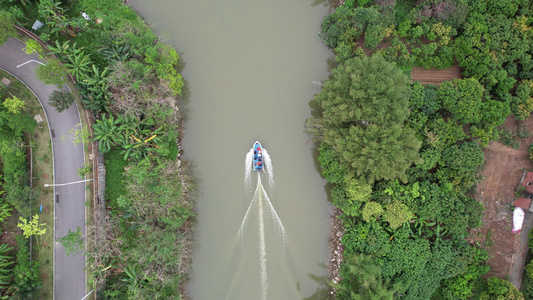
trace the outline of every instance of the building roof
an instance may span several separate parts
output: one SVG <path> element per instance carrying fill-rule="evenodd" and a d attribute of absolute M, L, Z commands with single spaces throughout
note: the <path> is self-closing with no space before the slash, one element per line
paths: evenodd
<path fill-rule="evenodd" d="M 528 172 L 522 183 L 522 187 L 524 187 L 526 192 L 533 194 L 533 172 Z"/>
<path fill-rule="evenodd" d="M 514 205 L 515 207 L 519 207 L 522 208 L 527 211 L 528 210 L 529 210 L 532 200 L 532 199 L 527 198 L 523 197 L 519 197 L 516 201 L 515 199 Z"/>

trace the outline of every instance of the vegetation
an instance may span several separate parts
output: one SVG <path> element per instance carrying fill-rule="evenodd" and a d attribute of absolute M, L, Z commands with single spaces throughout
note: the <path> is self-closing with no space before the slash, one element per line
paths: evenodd
<path fill-rule="evenodd" d="M 3 105 L 0 105 L 0 157 L 2 161 L 1 168 L 3 191 L 2 200 L 10 204 L 23 216 L 27 217 L 30 213 L 30 201 L 35 195 L 31 193 L 29 185 L 29 166 L 26 160 L 26 143 L 24 139 L 24 133 L 33 131 L 36 127 L 36 121 L 24 110 L 25 102 L 16 96 L 9 95 L 6 87 L 0 94 Z"/>
<path fill-rule="evenodd" d="M 10 295 L 14 299 L 32 299 L 37 297 L 42 286 L 41 279 L 39 273 L 39 264 L 36 260 L 30 261 L 30 257 L 29 244 L 28 240 L 21 236 L 17 236 L 18 250 L 16 257 L 17 264 L 14 269 L 14 278 L 13 283 L 7 291 L 6 293 Z"/>
<path fill-rule="evenodd" d="M 84 245 L 81 231 L 81 227 L 78 226 L 76 231 L 72 232 L 69 228 L 67 235 L 63 236 L 64 237 L 59 238 L 59 242 L 62 244 L 65 249 L 65 253 L 69 256 L 72 254 L 76 255 L 78 252 L 84 249 L 83 245 Z"/>
<path fill-rule="evenodd" d="M 484 161 L 483 149 L 490 141 L 505 137 L 514 143 L 516 139 L 498 128 L 512 112 L 518 121 L 528 119 L 533 109 L 531 88 L 533 43 L 531 25 L 532 13 L 529 1 L 444 0 L 430 1 L 345 1 L 323 20 L 320 36 L 325 45 L 333 49 L 336 63 L 329 78 L 314 99 L 322 110 L 307 121 L 308 131 L 318 144 L 323 176 L 333 185 L 330 191 L 332 203 L 342 210 L 345 232 L 342 242 L 345 249 L 340 282 L 336 286 L 339 299 L 467 299 L 474 297 L 485 299 L 520 299 L 521 295 L 506 281 L 494 278 L 485 281 L 480 277 L 488 272 L 486 249 L 467 243 L 469 229 L 480 226 L 483 206 L 473 198 L 480 168 Z M 433 86 L 423 86 L 416 82 L 409 83 L 408 75 L 412 67 L 439 68 L 450 67 L 456 63 L 463 68 L 463 78 Z"/>
<path fill-rule="evenodd" d="M 401 178 L 406 181 L 405 171 L 410 165 L 421 161 L 418 153 L 421 143 L 415 136 L 414 131 L 410 128 L 402 126 L 408 115 L 409 88 L 407 75 L 377 55 L 370 58 L 356 58 L 347 60 L 333 70 L 333 79 L 326 82 L 315 98 L 324 110 L 322 116 L 310 121 L 319 133 L 320 139 L 338 155 L 336 157 L 344 167 L 344 172 L 362 181 L 372 183 L 376 180 Z"/>
<path fill-rule="evenodd" d="M 177 160 L 180 117 L 177 105 L 183 84 L 182 79 L 176 68 L 179 57 L 174 49 L 159 42 L 159 38 L 134 11 L 118 0 L 104 2 L 93 0 L 67 1 L 44 0 L 36 2 L 0 1 L 1 7 L 15 17 L 17 23 L 28 28 L 32 25 L 25 16 L 34 16 L 46 24 L 36 32 L 45 42 L 58 60 L 30 41 L 25 50 L 43 56 L 47 61 L 46 65 L 37 67 L 37 77 L 45 83 L 62 86 L 67 73 L 74 80 L 84 106 L 92 112 L 97 120 L 93 127 L 94 139 L 98 142 L 100 150 L 106 154 L 107 182 L 106 200 L 110 210 L 99 219 L 100 228 L 90 228 L 88 235 L 91 239 L 87 241 L 89 266 L 91 281 L 96 285 L 102 297 L 112 299 L 125 298 L 136 299 L 176 297 L 178 286 L 190 259 L 190 223 L 194 216 L 190 185 L 181 162 Z M 67 109 L 73 101 L 69 94 L 57 92 L 49 99 L 59 112 Z M 81 241 L 74 231 L 61 239 L 66 248 L 76 252 Z M 81 15 L 81 11 L 89 15 L 90 20 L 85 20 Z M 77 171 L 82 176 L 87 171 L 83 168 Z"/>
<path fill-rule="evenodd" d="M 65 110 L 66 110 L 74 103 L 75 99 L 71 92 L 61 91 L 54 90 L 50 95 L 49 98 L 48 102 L 51 106 L 56 108 L 56 109 L 59 113 Z"/>
<path fill-rule="evenodd" d="M 17 220 L 21 217 L 27 221 L 31 214 L 35 213 L 38 207 L 37 203 L 43 204 L 45 211 L 39 214 L 42 218 L 48 221 L 52 220 L 52 214 L 48 212 L 46 199 L 51 200 L 52 196 L 38 189 L 29 187 L 29 166 L 26 155 L 31 146 L 33 157 L 33 186 L 41 186 L 44 182 L 48 183 L 50 179 L 43 178 L 42 174 L 52 174 L 51 162 L 45 162 L 47 151 L 50 151 L 50 137 L 48 129 L 42 126 L 37 129 L 33 114 L 42 114 L 42 109 L 37 99 L 20 81 L 4 72 L 0 72 L 5 77 L 11 81 L 9 88 L 0 83 L 0 102 L 5 103 L 5 98 L 20 99 L 19 104 L 10 107 L 15 109 L 8 113 L 6 106 L 0 105 L 6 110 L 1 113 L 3 119 L 0 139 L 4 147 L 0 176 L 2 185 L 0 193 L 0 227 L 9 234 L 4 235 L 3 242 L 7 243 L 0 245 L 0 249 L 10 249 L 0 254 L 4 259 L 0 279 L 3 283 L 0 289 L 0 298 L 18 299 L 45 298 L 50 294 L 51 288 L 41 288 L 44 282 L 51 282 L 52 276 L 51 268 L 52 248 L 38 241 L 33 243 L 33 262 L 29 262 L 30 252 L 28 239 L 24 238 L 21 230 L 17 228 Z M 51 233 L 47 233 L 43 240 L 47 241 Z M 50 277 L 42 276 L 42 274 L 50 275 Z M 50 169 L 43 168 L 46 164 Z M 14 239 L 20 239 L 17 243 Z M 39 262 L 43 262 L 42 267 Z M 11 234 L 20 234 L 15 236 Z"/>
<path fill-rule="evenodd" d="M 6 11 L 0 10 L 0 44 L 4 44 L 8 39 L 10 36 L 14 36 L 16 33 L 14 26 L 15 24 L 15 17 L 10 13 Z"/>

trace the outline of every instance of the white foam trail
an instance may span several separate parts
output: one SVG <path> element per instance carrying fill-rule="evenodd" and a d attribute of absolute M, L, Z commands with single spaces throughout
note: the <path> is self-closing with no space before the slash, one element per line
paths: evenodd
<path fill-rule="evenodd" d="M 266 149 L 264 147 L 263 150 L 263 156 L 265 164 L 265 168 L 267 175 L 268 173 L 269 184 L 271 189 L 274 189 L 274 173 L 271 159 Z"/>
<path fill-rule="evenodd" d="M 267 297 L 268 285 L 267 258 L 265 236 L 265 213 L 269 217 L 270 223 L 273 224 L 275 234 L 280 240 L 280 246 L 284 254 L 285 242 L 287 237 L 285 229 L 264 188 L 261 181 L 261 172 L 257 172 L 258 176 L 256 189 L 252 200 L 241 223 L 237 236 L 241 241 L 244 248 L 245 232 L 253 208 L 257 205 L 258 209 L 259 241 L 259 254 L 261 273 L 261 299 L 266 300 Z M 251 175 L 253 171 L 253 148 L 246 154 L 245 165 L 245 188 L 250 187 L 251 179 Z M 270 157 L 267 151 L 263 147 L 263 158 L 265 165 L 265 172 L 267 173 L 270 187 L 274 188 L 274 174 Z"/>
<path fill-rule="evenodd" d="M 244 168 L 245 166 L 245 186 L 247 189 L 250 185 L 251 175 L 252 171 L 253 153 L 253 148 L 251 148 L 249 152 L 246 154 L 245 163 Z"/>
<path fill-rule="evenodd" d="M 248 219 L 251 209 L 255 202 L 256 197 L 254 197 L 251 202 L 248 208 L 242 221 L 237 235 L 241 240 L 242 242 L 244 239 L 244 232 Z"/>
<path fill-rule="evenodd" d="M 287 235 L 284 227 L 279 216 L 273 206 L 266 192 L 262 186 L 261 184 L 262 192 L 265 196 L 266 199 L 265 204 L 266 202 L 266 207 L 265 207 L 268 214 L 271 218 L 275 228 L 275 231 L 280 239 L 281 239 L 280 244 L 281 247 L 283 252 L 284 252 L 285 243 Z"/>
<path fill-rule="evenodd" d="M 266 300 L 267 296 L 268 284 L 267 263 L 266 251 L 265 238 L 264 226 L 263 213 L 262 197 L 263 191 L 261 184 L 260 177 L 258 180 L 258 187 L 257 192 L 258 190 L 259 208 L 259 222 L 260 252 L 261 280 L 262 278 L 262 300 Z M 262 191 L 259 191 L 259 186 L 261 186 Z"/>

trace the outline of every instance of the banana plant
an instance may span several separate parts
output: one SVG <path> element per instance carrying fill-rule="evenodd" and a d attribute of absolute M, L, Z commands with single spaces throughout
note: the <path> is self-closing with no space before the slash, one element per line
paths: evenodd
<path fill-rule="evenodd" d="M 109 112 L 109 108 L 108 106 L 110 99 L 110 94 L 108 90 L 109 85 L 107 81 L 107 77 L 109 72 L 109 68 L 107 67 L 102 71 L 100 72 L 99 68 L 92 64 L 92 71 L 90 75 L 82 81 L 79 82 L 79 85 L 82 90 L 82 101 L 88 108 L 94 112 Z"/>
<path fill-rule="evenodd" d="M 3 223 L 5 220 L 6 219 L 11 216 L 11 213 L 12 209 L 8 203 L 4 203 L 0 204 L 0 223 Z"/>
<path fill-rule="evenodd" d="M 98 51 L 100 52 L 104 55 L 105 59 L 113 63 L 119 61 L 124 62 L 128 60 L 131 56 L 130 46 L 121 45 L 121 44 L 115 41 L 113 41 L 113 42 L 110 46 L 103 48 L 102 48 Z"/>
<path fill-rule="evenodd" d="M 72 45 L 69 40 L 65 41 L 62 45 L 57 39 L 55 42 L 55 46 L 49 46 L 50 51 L 55 55 L 61 58 L 66 61 L 66 58 L 71 55 L 77 55 L 81 52 L 82 52 L 84 48 L 83 47 L 79 48 L 78 49 L 77 44 L 75 41 Z"/>
<path fill-rule="evenodd" d="M 14 247 L 9 247 L 9 244 L 4 244 L 0 245 L 0 289 L 5 289 L 8 287 L 13 276 L 13 272 L 12 268 L 11 268 L 14 263 L 14 261 L 9 261 L 12 257 L 8 255 L 8 252 L 12 250 L 13 248 Z"/>
<path fill-rule="evenodd" d="M 111 114 L 108 119 L 104 113 L 101 120 L 97 120 L 93 127 L 93 132 L 95 136 L 94 140 L 97 141 L 100 149 L 103 153 L 110 151 L 113 146 L 116 145 L 118 140 L 120 139 L 120 135 L 118 119 L 115 119 Z"/>
<path fill-rule="evenodd" d="M 75 77 L 78 82 L 83 80 L 88 77 L 89 67 L 92 63 L 89 55 L 85 55 L 84 51 L 80 51 L 79 53 L 75 54 L 69 54 L 67 57 L 69 62 L 64 64 L 69 69 L 69 73 Z"/>
<path fill-rule="evenodd" d="M 139 137 L 132 134 L 131 139 L 129 144 L 124 145 L 122 153 L 124 154 L 124 159 L 126 160 L 130 157 L 139 160 L 151 154 L 158 148 L 160 148 L 159 144 L 161 143 L 161 138 L 157 135 L 161 133 L 160 128 L 157 129 L 157 130 L 146 136 L 139 135 Z"/>

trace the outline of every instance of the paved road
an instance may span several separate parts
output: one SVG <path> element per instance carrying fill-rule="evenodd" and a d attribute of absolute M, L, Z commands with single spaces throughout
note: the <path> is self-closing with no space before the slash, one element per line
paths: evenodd
<path fill-rule="evenodd" d="M 528 234 L 533 228 L 533 213 L 528 211 L 527 210 L 525 217 L 522 229 L 520 233 L 515 238 L 514 247 L 512 256 L 512 260 L 509 277 L 509 280 L 515 287 L 520 288 L 522 282 L 523 276 L 526 260 L 527 254 L 529 250 L 528 245 Z"/>
<path fill-rule="evenodd" d="M 10 38 L 4 45 L 0 45 L 0 67 L 12 74 L 27 85 L 38 97 L 44 108 L 50 127 L 55 133 L 55 138 L 52 138 L 52 146 L 54 154 L 54 183 L 57 184 L 80 181 L 76 171 L 84 165 L 84 149 L 82 144 L 74 145 L 73 140 L 74 134 L 68 132 L 81 122 L 75 104 L 67 110 L 59 113 L 52 107 L 48 105 L 48 97 L 57 87 L 41 83 L 35 76 L 35 70 L 38 65 L 35 61 L 18 68 L 16 66 L 32 59 L 38 60 L 36 56 L 26 55 L 22 49 L 25 45 L 18 40 Z M 75 256 L 66 256 L 62 244 L 55 242 L 54 275 L 54 300 L 73 300 L 82 299 L 86 293 L 85 274 L 84 270 L 85 264 L 85 256 L 81 253 Z M 59 194 L 59 203 L 55 203 L 55 240 L 67 234 L 69 229 L 73 231 L 80 225 L 85 236 L 85 185 L 80 183 L 71 185 L 55 187 L 55 194 Z M 64 135 L 65 139 L 60 139 Z"/>

